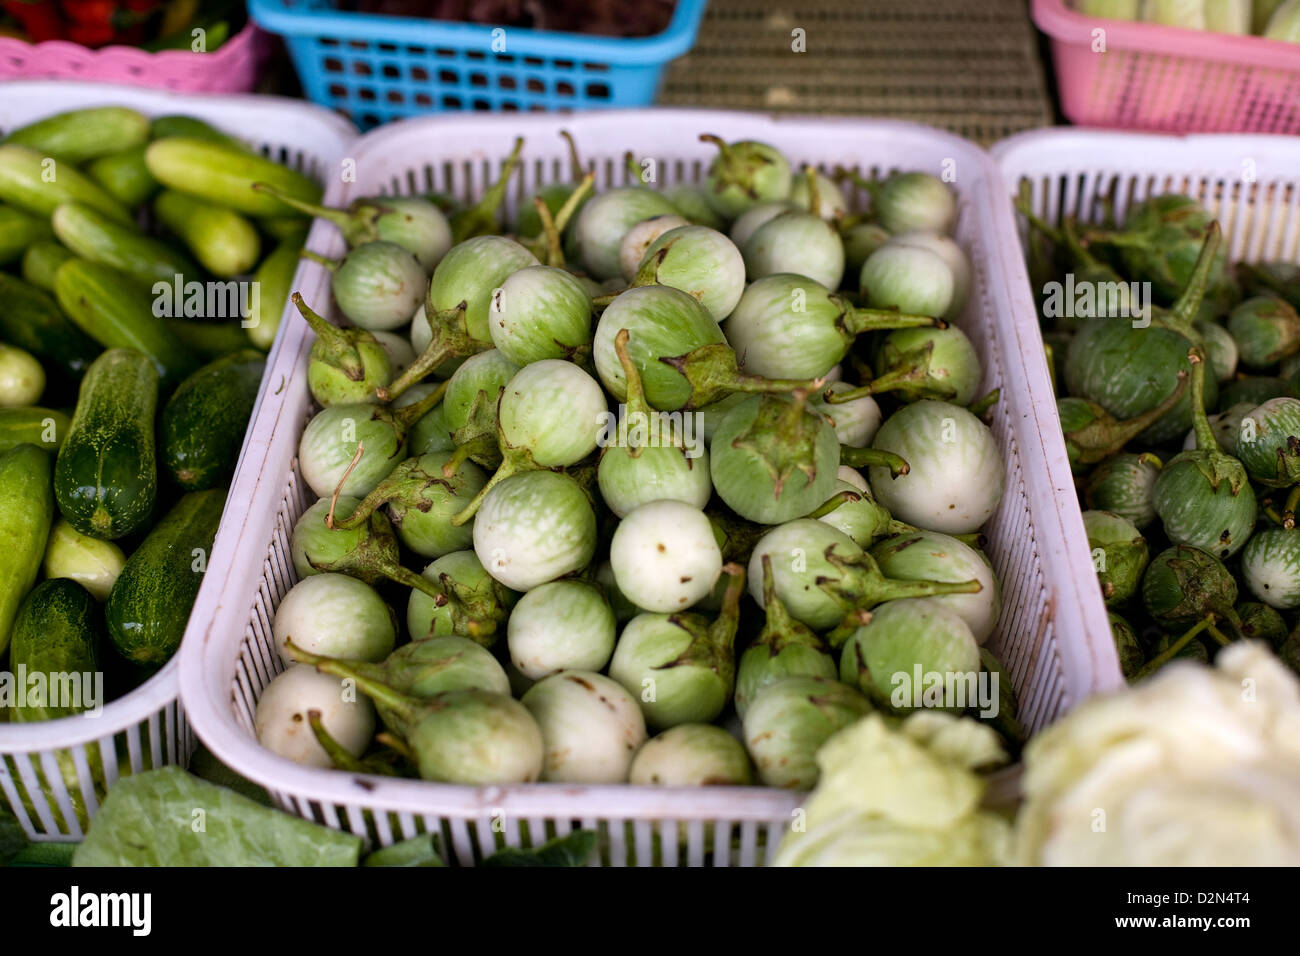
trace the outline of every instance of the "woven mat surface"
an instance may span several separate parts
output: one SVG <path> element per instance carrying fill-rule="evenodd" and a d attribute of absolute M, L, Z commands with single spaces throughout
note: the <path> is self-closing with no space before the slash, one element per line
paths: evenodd
<path fill-rule="evenodd" d="M 1053 113 L 1036 35 L 1023 0 L 711 0 L 693 51 L 670 66 L 659 102 L 668 105 L 810 113 L 825 112 L 908 119 L 949 129 L 984 145 L 1018 131 L 1053 124 Z M 806 52 L 795 52 L 796 30 L 801 30 Z"/>

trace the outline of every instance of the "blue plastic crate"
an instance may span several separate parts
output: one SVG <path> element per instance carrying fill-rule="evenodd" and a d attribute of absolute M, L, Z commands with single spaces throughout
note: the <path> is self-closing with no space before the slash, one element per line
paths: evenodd
<path fill-rule="evenodd" d="M 334 0 L 249 0 L 249 13 L 261 27 L 283 36 L 307 96 L 316 103 L 339 110 L 364 129 L 401 117 L 437 111 L 546 111 L 645 106 L 654 102 L 665 66 L 692 47 L 707 0 L 678 0 L 667 30 L 645 38 L 617 38 L 363 14 L 337 11 Z"/>

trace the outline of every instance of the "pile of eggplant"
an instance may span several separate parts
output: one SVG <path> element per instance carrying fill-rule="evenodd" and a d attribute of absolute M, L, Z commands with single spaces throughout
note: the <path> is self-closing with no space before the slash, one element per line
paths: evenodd
<path fill-rule="evenodd" d="M 1023 194 L 1019 205 L 1029 224 L 1029 266 L 1041 307 L 1067 449 L 1074 472 L 1088 538 L 1124 674 L 1131 681 L 1145 677 L 1175 658 L 1210 659 L 1220 647 L 1245 638 L 1264 640 L 1292 667 L 1300 670 L 1300 530 L 1295 527 L 1300 485 L 1300 266 L 1284 263 L 1229 263 L 1218 222 L 1194 197 L 1163 193 L 1134 204 L 1118 224 L 1107 201 L 1094 224 L 1067 217 L 1057 227 L 1034 217 Z"/>

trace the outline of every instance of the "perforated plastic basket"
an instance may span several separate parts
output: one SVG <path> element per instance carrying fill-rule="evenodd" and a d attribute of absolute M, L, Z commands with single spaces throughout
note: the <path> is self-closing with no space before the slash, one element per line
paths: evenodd
<path fill-rule="evenodd" d="M 1105 616 L 1083 594 L 1096 586 L 1079 518 L 1065 521 L 1058 502 L 1074 493 L 1009 202 L 987 153 L 950 134 L 899 122 L 767 117 L 749 114 L 655 110 L 592 114 L 564 119 L 468 117 L 405 121 L 367 135 L 354 147 L 358 181 L 330 190 L 334 204 L 368 194 L 437 190 L 468 198 L 479 194 L 495 176 L 516 135 L 527 138 L 519 196 L 568 175 L 560 127 L 574 133 L 582 155 L 594 161 L 599 186 L 625 182 L 624 151 L 655 160 L 660 186 L 701 180 L 714 151 L 696 139 L 701 131 L 771 142 L 797 162 L 854 167 L 866 173 L 897 168 L 938 170 L 953 162 L 960 212 L 957 239 L 970 253 L 974 274 L 972 299 L 963 320 L 985 364 L 985 388 L 1002 388 L 992 426 L 1009 468 L 1006 496 L 987 528 L 990 555 L 1004 587 L 1005 608 L 990 647 L 1005 661 L 1021 701 L 1025 725 L 1037 729 L 1091 693 L 1118 685 L 1118 668 Z M 259 747 L 252 730 L 257 698 L 282 667 L 270 633 L 277 602 L 296 580 L 289 549 L 292 526 L 313 497 L 302 482 L 295 451 L 312 409 L 304 368 L 312 337 L 300 318 L 285 316 L 286 330 L 272 375 L 285 386 L 262 402 L 231 495 L 231 514 L 214 547 L 214 561 L 227 571 L 222 587 L 201 594 L 181 656 L 182 691 L 193 726 L 218 759 L 267 788 L 279 805 L 316 821 L 364 835 L 383 845 L 424 831 L 437 831 L 456 860 L 469 864 L 501 843 L 527 845 L 578 826 L 599 830 L 603 863 L 751 864 L 768 859 L 801 796 L 764 788 L 673 789 L 547 784 L 477 788 L 343 773 L 300 766 Z M 324 309 L 330 301 L 328 272 L 311 265 L 297 276 L 305 300 Z M 328 256 L 343 251 L 341 237 L 314 232 L 312 247 Z"/>
<path fill-rule="evenodd" d="M 1117 216 L 1147 196 L 1168 192 L 1186 193 L 1199 199 L 1220 220 L 1230 261 L 1300 261 L 1300 138 L 1262 135 L 1203 135 L 1175 136 L 1063 129 L 1022 133 L 993 146 L 993 155 L 1012 195 L 1027 181 L 1033 209 L 1047 221 L 1058 225 L 1067 214 L 1091 222 L 1100 211 L 1096 199 L 1113 194 Z M 1072 524 L 1083 521 L 1076 496 L 1068 495 L 1059 502 L 1063 520 Z M 1096 584 L 1083 597 L 1096 613 L 1105 608 Z M 1080 551 L 1072 557 L 1076 562 L 1087 558 L 1086 536 Z"/>
<path fill-rule="evenodd" d="M 126 774 L 173 763 L 187 763 L 195 741 L 177 699 L 179 660 L 175 657 L 150 680 L 127 695 L 106 705 L 98 717 L 74 717 L 37 724 L 0 723 L 0 794 L 33 840 L 76 840 L 83 835 L 85 822 L 96 812 L 102 792 Z M 272 158 L 323 182 L 355 134 L 345 121 L 317 108 L 285 99 L 260 96 L 225 97 L 185 96 L 112 85 L 41 81 L 6 83 L 0 103 L 0 135 L 36 119 L 70 109 L 106 105 L 125 105 L 151 115 L 182 113 L 199 117 L 240 138 Z M 214 553 L 199 595 L 219 587 L 222 576 Z M 263 401 L 276 355 L 273 348 L 259 401 Z M 222 521 L 238 520 L 238 510 L 228 505 Z"/>
<path fill-rule="evenodd" d="M 1069 7 L 1066 0 L 1033 0 L 1033 20 L 1050 38 L 1063 113 L 1075 124 L 1179 132 L 1231 131 L 1300 134 L 1300 45 L 1253 36 L 1239 36 L 1146 23 L 1108 20 L 1084 16 Z M 1104 53 L 1094 48 L 1104 42 Z"/>
<path fill-rule="evenodd" d="M 341 111 L 364 129 L 395 119 L 430 112 L 470 110 L 511 111 L 544 111 L 643 106 L 653 103 L 665 66 L 692 46 L 707 0 L 678 0 L 670 25 L 660 34 L 642 38 L 620 38 L 364 14 L 338 11 L 336 0 L 249 0 L 249 13 L 260 25 L 283 36 L 308 98 Z"/>
<path fill-rule="evenodd" d="M 34 44 L 10 37 L 0 37 L 0 79 L 51 78 L 126 84 L 185 92 L 238 93 L 253 90 L 259 70 L 270 51 L 273 40 L 250 21 L 242 30 L 213 52 L 200 54 L 185 50 L 148 51 L 135 47 L 116 45 L 93 49 L 71 42 L 55 40 Z"/>

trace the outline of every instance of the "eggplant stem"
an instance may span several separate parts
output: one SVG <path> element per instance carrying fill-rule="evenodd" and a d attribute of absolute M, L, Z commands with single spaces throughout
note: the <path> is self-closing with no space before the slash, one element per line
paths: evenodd
<path fill-rule="evenodd" d="M 574 181 L 581 180 L 584 174 L 584 168 L 581 163 L 575 139 L 568 130 L 560 130 L 559 134 L 567 143 L 571 168 L 571 175 Z"/>
<path fill-rule="evenodd" d="M 1208 228 L 1205 239 L 1187 285 L 1169 310 L 1170 322 L 1179 330 L 1190 329 L 1198 311 L 1207 288 L 1211 271 L 1215 257 L 1221 244 L 1222 235 L 1219 223 L 1215 219 Z"/>
<path fill-rule="evenodd" d="M 812 215 L 820 217 L 820 197 L 816 171 L 810 164 L 804 164 L 803 171 L 807 184 L 809 203 L 809 210 Z"/>
<path fill-rule="evenodd" d="M 360 674 L 351 666 L 351 662 L 313 654 L 294 644 L 292 638 L 287 638 L 286 649 L 296 661 L 311 665 L 319 672 L 353 680 L 359 688 L 369 697 L 400 713 L 409 714 L 420 705 L 420 701 L 416 698 L 401 693 L 383 683 Z"/>
<path fill-rule="evenodd" d="M 1295 514 L 1298 507 L 1300 507 L 1300 484 L 1290 489 L 1284 505 L 1283 517 L 1285 527 L 1290 529 L 1295 527 Z"/>
<path fill-rule="evenodd" d="M 328 731 L 323 724 L 321 711 L 312 708 L 307 714 L 309 724 L 317 741 L 330 759 L 336 768 L 343 771 L 360 773 L 369 772 L 365 765 L 344 748 Z"/>
<path fill-rule="evenodd" d="M 286 193 L 273 185 L 262 182 L 254 182 L 250 188 L 254 191 L 268 195 L 287 206 L 308 216 L 323 219 L 342 229 L 351 224 L 353 217 L 345 210 L 307 202 Z"/>
<path fill-rule="evenodd" d="M 538 466 L 531 462 L 526 451 L 517 450 L 505 444 L 504 439 L 500 439 L 503 458 L 502 462 L 485 484 L 465 506 L 462 510 L 449 519 L 451 526 L 461 527 L 474 517 L 488 493 L 502 481 L 511 476 L 525 471 L 538 470 Z"/>
<path fill-rule="evenodd" d="M 588 173 L 582 177 L 573 191 L 567 198 L 555 215 L 554 220 L 555 227 L 558 233 L 563 233 L 570 221 L 577 211 L 585 197 L 594 190 L 594 173 Z"/>
<path fill-rule="evenodd" d="M 332 259 L 304 248 L 300 253 L 300 258 L 304 258 L 323 266 L 333 273 L 340 266 L 340 260 Z"/>
<path fill-rule="evenodd" d="M 1153 673 L 1183 650 L 1195 637 L 1212 625 L 1216 616 L 1211 614 L 1194 625 L 1158 655 L 1150 660 L 1141 668 L 1136 676 L 1139 680 Z"/>
<path fill-rule="evenodd" d="M 943 319 L 919 314 L 905 313 L 890 309 L 859 308 L 846 303 L 847 307 L 841 321 L 845 329 L 855 336 L 871 331 L 893 330 L 909 328 L 928 328 L 947 329 L 948 323 Z"/>
<path fill-rule="evenodd" d="M 469 335 L 464 321 L 468 302 L 462 301 L 456 307 L 435 313 L 435 319 L 428 320 L 432 335 L 430 343 L 416 360 L 394 381 L 388 385 L 377 388 L 376 393 L 381 403 L 387 403 L 430 374 L 448 359 L 475 354 L 490 349 L 491 345 L 480 342 Z"/>
<path fill-rule="evenodd" d="M 418 757 L 406 742 L 390 731 L 383 731 L 376 735 L 376 742 L 388 747 L 413 764 L 418 763 Z"/>
<path fill-rule="evenodd" d="M 431 411 L 442 401 L 449 386 L 449 380 L 441 382 L 425 397 L 404 407 L 391 411 L 396 427 L 404 433 L 422 418 Z"/>
<path fill-rule="evenodd" d="M 360 461 L 364 453 L 364 441 L 359 441 L 354 455 L 331 495 L 330 506 L 325 522 L 327 529 L 335 530 L 334 517 L 335 509 L 343 487 L 353 471 Z"/>
<path fill-rule="evenodd" d="M 1000 389 L 994 389 L 971 405 L 969 409 L 977 417 L 982 418 L 997 404 L 1000 399 Z"/>
<path fill-rule="evenodd" d="M 864 497 L 860 492 L 844 490 L 836 493 L 820 506 L 805 517 L 812 519 L 819 519 L 833 512 L 845 504 L 861 501 Z"/>
<path fill-rule="evenodd" d="M 849 446 L 841 445 L 840 463 L 856 468 L 871 467 L 889 467 L 891 474 L 891 478 L 895 478 L 906 475 L 910 472 L 910 465 L 902 458 L 895 454 L 880 450 L 868 448 L 856 448 Z"/>

